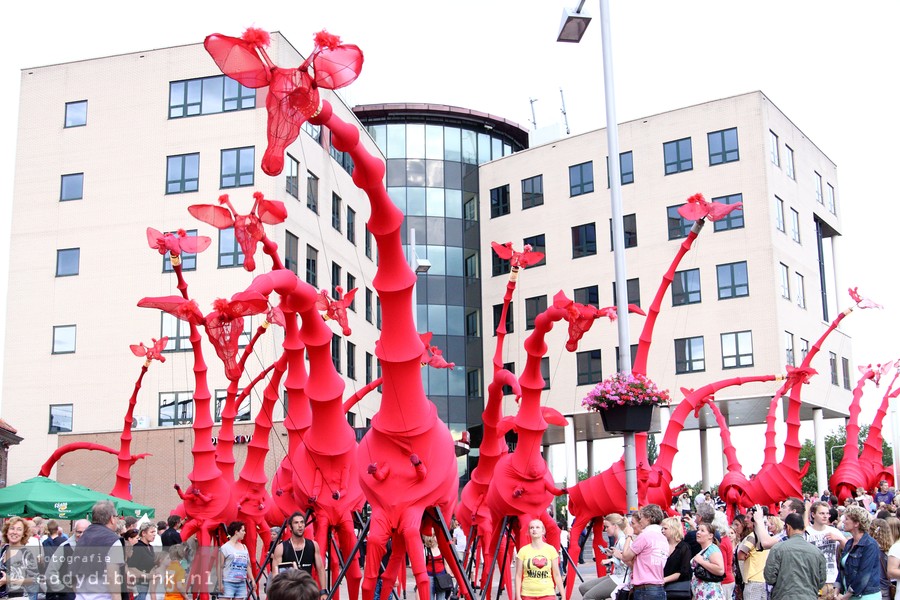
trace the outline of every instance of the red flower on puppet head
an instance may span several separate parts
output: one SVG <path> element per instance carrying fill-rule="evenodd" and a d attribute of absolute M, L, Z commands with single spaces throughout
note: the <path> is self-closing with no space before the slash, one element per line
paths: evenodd
<path fill-rule="evenodd" d="M 526 268 L 539 262 L 544 258 L 544 253 L 532 251 L 532 247 L 526 243 L 522 252 L 514 251 L 511 241 L 504 244 L 500 244 L 492 241 L 491 245 L 494 251 L 501 259 L 508 260 L 512 269 L 517 270 L 520 268 Z"/>
<path fill-rule="evenodd" d="M 188 236 L 184 229 L 180 229 L 174 233 L 163 233 L 149 226 L 146 231 L 148 243 L 150 248 L 155 249 L 162 255 L 169 253 L 173 258 L 180 256 L 181 252 L 196 253 L 204 251 L 211 243 L 211 239 L 206 236 Z"/>
<path fill-rule="evenodd" d="M 274 225 L 283 222 L 287 217 L 287 212 L 283 202 L 264 199 L 262 192 L 254 192 L 254 205 L 247 215 L 238 214 L 231 203 L 227 194 L 220 196 L 219 201 L 222 206 L 203 204 L 189 206 L 188 210 L 195 218 L 221 230 L 234 227 L 234 236 L 244 255 L 244 268 L 248 271 L 255 271 L 255 261 L 254 256 L 258 243 L 265 238 L 264 224 Z"/>
<path fill-rule="evenodd" d="M 142 342 L 136 345 L 130 345 L 129 348 L 135 356 L 142 357 L 146 357 L 145 365 L 149 365 L 152 360 L 157 360 L 162 363 L 167 359 L 161 354 L 168 342 L 168 337 L 164 336 L 158 340 L 152 337 L 152 346 L 146 347 Z"/>
<path fill-rule="evenodd" d="M 858 307 L 862 309 L 873 308 L 883 309 L 883 306 L 869 299 L 862 297 L 858 292 L 858 287 L 848 289 L 849 294 Z"/>
<path fill-rule="evenodd" d="M 717 202 L 707 202 L 702 194 L 697 193 L 688 198 L 686 203 L 678 208 L 678 212 L 684 219 L 696 221 L 704 218 L 708 218 L 712 221 L 716 221 L 723 218 L 733 211 L 742 208 L 742 203 L 740 202 L 733 204 L 725 204 Z"/>
<path fill-rule="evenodd" d="M 350 305 L 354 299 L 357 288 L 351 290 L 344 294 L 341 286 L 337 286 L 338 299 L 334 300 L 330 298 L 325 290 L 320 290 L 319 294 L 316 301 L 316 309 L 324 313 L 323 317 L 326 321 L 330 319 L 336 320 L 341 328 L 344 336 L 349 336 L 351 333 L 346 310 Z"/>
<path fill-rule="evenodd" d="M 796 384 L 808 384 L 811 378 L 819 373 L 814 368 L 810 367 L 795 367 L 791 365 L 786 365 L 786 379 L 790 384 L 791 387 Z"/>
<path fill-rule="evenodd" d="M 442 355 L 442 351 L 437 347 L 430 344 L 431 340 L 433 336 L 433 332 L 427 332 L 419 335 L 424 345 L 424 350 L 421 361 L 423 365 L 428 365 L 434 368 L 451 369 L 455 368 L 455 363 L 447 362 Z"/>

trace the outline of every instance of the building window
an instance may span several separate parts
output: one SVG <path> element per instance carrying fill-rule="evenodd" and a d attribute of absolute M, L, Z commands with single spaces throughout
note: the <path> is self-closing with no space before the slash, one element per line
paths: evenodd
<path fill-rule="evenodd" d="M 468 398 L 477 398 L 481 396 L 481 383 L 480 368 L 467 371 L 466 376 L 466 389 Z"/>
<path fill-rule="evenodd" d="M 577 371 L 577 385 L 593 385 L 602 379 L 601 351 L 598 349 L 576 353 Z"/>
<path fill-rule="evenodd" d="M 664 143 L 664 151 L 665 175 L 667 175 L 693 170 L 691 137 L 681 139 Z"/>
<path fill-rule="evenodd" d="M 342 372 L 341 361 L 341 338 L 337 334 L 333 334 L 331 345 L 331 356 L 333 364 L 337 372 L 340 373 Z"/>
<path fill-rule="evenodd" d="M 48 433 L 53 434 L 73 431 L 73 404 L 51 404 L 49 407 L 49 422 Z"/>
<path fill-rule="evenodd" d="M 364 246 L 365 256 L 371 260 L 372 258 L 373 241 L 373 237 L 371 233 L 365 225 L 364 228 Z"/>
<path fill-rule="evenodd" d="M 365 354 L 365 383 L 368 384 L 373 381 L 373 366 L 374 356 L 367 351 Z"/>
<path fill-rule="evenodd" d="M 697 337 L 674 339 L 675 349 L 676 374 L 680 374 L 705 371 L 704 337 L 700 336 Z"/>
<path fill-rule="evenodd" d="M 244 260 L 244 256 L 240 246 L 235 239 L 234 228 L 219 229 L 219 241 L 218 268 L 229 268 L 242 266 Z"/>
<path fill-rule="evenodd" d="M 714 231 L 716 232 L 742 228 L 744 227 L 744 212 L 742 207 L 734 210 L 724 217 L 714 222 Z M 723 204 L 730 205 L 743 202 L 741 193 L 712 198 L 711 202 L 718 202 Z"/>
<path fill-rule="evenodd" d="M 341 214 L 342 206 L 342 201 L 341 197 L 334 193 L 332 193 L 332 226 L 336 231 L 341 232 L 342 230 Z"/>
<path fill-rule="evenodd" d="M 463 211 L 465 226 L 467 230 L 475 226 L 478 220 L 478 203 L 477 198 L 472 198 L 465 201 Z"/>
<path fill-rule="evenodd" d="M 637 247 L 638 243 L 636 223 L 636 215 L 634 214 L 623 215 L 624 239 L 624 248 L 630 248 Z M 614 250 L 614 240 L 612 219 L 609 220 L 610 228 L 610 250 Z"/>
<path fill-rule="evenodd" d="M 381 304 L 380 297 L 376 296 L 376 326 L 380 331 L 382 327 L 382 308 Z M 379 365 L 379 372 L 380 370 L 380 363 Z"/>
<path fill-rule="evenodd" d="M 287 230 L 285 236 L 285 255 L 284 260 L 286 268 L 296 274 L 299 272 L 299 238 Z"/>
<path fill-rule="evenodd" d="M 595 255 L 597 251 L 596 242 L 596 230 L 595 223 L 589 223 L 576 226 L 571 228 L 572 236 L 572 254 L 573 258 Z"/>
<path fill-rule="evenodd" d="M 299 199 L 299 162 L 289 154 L 286 154 L 287 164 L 286 185 L 285 189 L 288 194 L 294 198 Z"/>
<path fill-rule="evenodd" d="M 227 390 L 218 388 L 215 392 L 214 415 L 214 421 L 219 424 L 222 420 L 222 414 L 224 410 L 228 394 Z M 236 408 L 236 412 L 234 417 L 234 421 L 238 422 L 251 420 L 251 398 L 248 393 L 241 401 L 240 405 Z M 241 395 L 242 390 L 236 390 L 236 397 Z"/>
<path fill-rule="evenodd" d="M 630 344 L 630 356 L 631 364 L 633 365 L 635 361 L 637 354 L 638 348 L 638 344 Z M 620 373 L 623 369 L 619 352 L 619 345 L 616 348 L 616 371 Z"/>
<path fill-rule="evenodd" d="M 599 289 L 597 285 L 593 285 L 574 289 L 573 296 L 573 300 L 577 303 L 587 306 L 589 305 L 599 309 Z M 546 296 L 542 296 L 545 300 L 545 309 L 546 307 Z"/>
<path fill-rule="evenodd" d="M 190 343 L 190 324 L 168 313 L 161 311 L 161 326 L 160 337 L 167 337 L 168 339 L 164 352 L 169 352 L 188 351 L 193 349 Z"/>
<path fill-rule="evenodd" d="M 193 153 L 189 154 L 167 156 L 166 194 L 174 194 L 198 191 L 199 182 L 199 153 Z"/>
<path fill-rule="evenodd" d="M 550 361 L 549 357 L 544 357 L 541 359 L 540 368 L 542 377 L 544 381 L 543 389 L 546 390 L 550 389 L 551 385 Z"/>
<path fill-rule="evenodd" d="M 784 333 L 785 337 L 784 338 L 785 348 L 786 364 L 791 366 L 795 366 L 795 357 L 794 336 L 791 332 L 785 331 Z"/>
<path fill-rule="evenodd" d="M 307 173 L 307 207 L 315 213 L 318 214 L 318 184 L 319 178 L 309 171 Z"/>
<path fill-rule="evenodd" d="M 570 197 L 586 194 L 594 191 L 594 183 L 592 161 L 587 162 L 575 165 L 569 167 L 569 175 Z"/>
<path fill-rule="evenodd" d="M 835 353 L 829 351 L 829 363 L 831 383 L 836 386 L 838 385 L 837 357 Z"/>
<path fill-rule="evenodd" d="M 56 273 L 56 277 L 74 276 L 79 274 L 80 252 L 80 248 L 71 248 L 67 249 L 57 249 Z"/>
<path fill-rule="evenodd" d="M 805 281 L 803 275 L 795 272 L 795 286 L 796 302 L 798 307 L 806 309 L 805 290 Z"/>
<path fill-rule="evenodd" d="M 718 300 L 747 296 L 749 295 L 749 287 L 747 265 L 745 261 L 740 262 L 717 265 Z"/>
<path fill-rule="evenodd" d="M 466 314 L 465 321 L 465 335 L 471 337 L 480 337 L 480 318 L 478 309 Z M 527 309 L 527 300 L 526 302 L 526 311 Z"/>
<path fill-rule="evenodd" d="M 65 120 L 64 127 L 67 128 L 85 126 L 87 117 L 87 100 L 81 100 L 83 101 L 67 102 L 65 105 Z"/>
<path fill-rule="evenodd" d="M 345 294 L 352 290 L 356 288 L 356 279 L 354 275 L 347 273 L 346 276 L 346 281 Z M 355 295 L 348 306 L 349 309 L 355 312 L 356 311 L 355 300 Z"/>
<path fill-rule="evenodd" d="M 639 278 L 634 278 L 626 280 L 627 296 L 627 304 L 633 304 L 639 307 L 641 303 Z M 613 282 L 612 287 L 613 295 L 613 305 L 618 306 L 617 298 L 617 294 L 615 282 Z"/>
<path fill-rule="evenodd" d="M 64 201 L 79 200 L 83 198 L 84 177 L 83 173 L 61 175 L 60 201 Z"/>
<path fill-rule="evenodd" d="M 815 189 L 816 201 L 820 204 L 824 205 L 823 182 L 822 176 L 818 172 L 814 172 L 815 178 Z"/>
<path fill-rule="evenodd" d="M 230 188 L 250 186 L 254 185 L 255 153 L 255 147 L 249 147 L 221 150 L 220 188 Z"/>
<path fill-rule="evenodd" d="M 794 153 L 791 147 L 785 145 L 785 171 L 787 176 L 791 179 L 795 179 L 794 162 Z"/>
<path fill-rule="evenodd" d="M 373 321 L 373 291 L 367 287 L 365 290 L 365 318 L 367 322 L 372 323 Z"/>
<path fill-rule="evenodd" d="M 65 325 L 61 326 L 53 326 L 53 333 L 52 354 L 59 354 L 74 353 L 76 349 L 76 325 Z"/>
<path fill-rule="evenodd" d="M 356 229 L 355 220 L 356 214 L 355 210 L 348 206 L 346 216 L 346 236 L 348 240 L 351 244 L 356 245 Z"/>
<path fill-rule="evenodd" d="M 525 308 L 526 330 L 534 330 L 536 317 L 542 313 L 547 309 L 547 295 L 525 298 Z"/>
<path fill-rule="evenodd" d="M 545 234 L 540 234 L 532 236 L 523 239 L 523 245 L 530 245 L 532 250 L 532 251 L 544 254 L 544 257 L 538 262 L 531 266 L 536 267 L 546 265 L 546 249 Z"/>
<path fill-rule="evenodd" d="M 163 392 L 159 394 L 159 401 L 158 424 L 161 427 L 189 424 L 193 423 L 193 392 L 189 391 L 183 391 L 179 392 Z"/>
<path fill-rule="evenodd" d="M 305 121 L 302 126 L 302 130 L 313 139 L 316 143 L 321 145 L 321 137 L 322 127 L 319 125 L 315 125 L 309 122 L 310 121 Z"/>
<path fill-rule="evenodd" d="M 850 369 L 849 360 L 843 356 L 841 359 L 843 387 L 848 390 L 852 389 L 851 388 Z"/>
<path fill-rule="evenodd" d="M 785 232 L 784 204 L 783 200 L 775 196 L 775 206 L 774 204 L 775 221 L 776 227 L 778 231 Z"/>
<path fill-rule="evenodd" d="M 668 240 L 686 238 L 692 228 L 693 222 L 685 219 L 679 214 L 678 209 L 683 205 L 667 206 Z"/>
<path fill-rule="evenodd" d="M 318 280 L 317 275 L 318 271 L 317 267 L 318 251 L 311 246 L 307 245 L 306 256 L 306 282 L 310 285 L 317 288 L 318 286 Z"/>
<path fill-rule="evenodd" d="M 809 351 L 809 341 L 800 337 L 800 358 L 799 356 L 801 362 L 806 359 L 806 357 Z"/>
<path fill-rule="evenodd" d="M 332 137 L 329 152 L 331 156 L 347 173 L 352 175 L 354 165 L 351 155 L 347 152 L 341 151 L 335 148 L 333 144 L 333 139 Z"/>
<path fill-rule="evenodd" d="M 700 270 L 698 268 L 687 270 L 675 272 L 672 284 L 672 300 L 673 306 L 677 306 L 697 303 L 701 302 Z"/>
<path fill-rule="evenodd" d="M 825 200 L 826 206 L 830 213 L 836 214 L 835 199 L 835 191 L 834 187 L 830 184 L 826 184 L 826 193 Z"/>
<path fill-rule="evenodd" d="M 477 283 L 479 275 L 479 256 L 476 250 L 467 255 L 464 260 L 463 271 L 467 286 L 468 285 Z"/>
<path fill-rule="evenodd" d="M 521 180 L 522 192 L 522 210 L 527 209 L 544 204 L 542 175 L 538 175 L 533 177 Z"/>
<path fill-rule="evenodd" d="M 495 337 L 500 323 L 503 308 L 504 304 L 499 304 L 493 305 L 493 328 Z M 514 307 L 511 303 L 508 307 L 508 311 L 506 315 L 505 328 L 507 334 L 514 332 L 514 320 L 513 315 L 514 311 Z"/>
<path fill-rule="evenodd" d="M 341 285 L 342 267 L 336 262 L 332 261 L 331 270 L 331 297 L 336 300 L 339 296 L 337 288 Z"/>
<path fill-rule="evenodd" d="M 782 298 L 789 300 L 791 299 L 789 279 L 789 268 L 781 262 L 779 266 L 780 267 L 781 293 Z"/>
<path fill-rule="evenodd" d="M 722 351 L 722 368 L 727 369 L 753 366 L 753 359 L 752 336 L 751 330 L 738 332 L 724 333 L 720 336 Z"/>
<path fill-rule="evenodd" d="M 620 153 L 620 169 L 621 185 L 626 185 L 634 182 L 634 177 L 633 154 L 631 150 L 626 152 Z"/>
<path fill-rule="evenodd" d="M 510 372 L 510 373 L 515 374 L 516 371 L 514 362 L 503 363 L 503 369 Z M 503 385 L 501 389 L 503 395 L 509 395 L 513 394 L 513 390 L 511 386 L 507 385 Z"/>
<path fill-rule="evenodd" d="M 494 218 L 505 215 L 510 213 L 510 195 L 509 184 L 489 190 L 490 192 L 491 218 Z"/>
<path fill-rule="evenodd" d="M 731 162 L 739 160 L 738 136 L 736 127 L 724 130 L 718 131 L 708 133 L 709 161 L 710 166 Z"/>
<path fill-rule="evenodd" d="M 774 132 L 770 131 L 770 159 L 772 163 L 776 166 L 780 166 L 779 147 L 779 141 L 778 137 Z"/>
<path fill-rule="evenodd" d="M 169 109 L 169 118 L 179 118 L 191 116 L 210 114 L 256 108 L 256 90 L 245 86 L 226 76 L 220 75 L 210 77 L 170 82 Z"/>
<path fill-rule="evenodd" d="M 491 255 L 492 259 L 492 276 L 500 276 L 509 273 L 511 269 L 511 264 L 508 259 L 504 259 L 492 251 Z"/>
<path fill-rule="evenodd" d="M 349 379 L 356 380 L 355 360 L 355 356 L 356 346 L 352 342 L 348 341 L 346 343 L 347 365 L 347 376 Z"/>
<path fill-rule="evenodd" d="M 795 209 L 791 208 L 790 210 L 791 232 L 791 239 L 799 244 L 801 243 L 800 232 L 800 228 L 799 213 Z"/>

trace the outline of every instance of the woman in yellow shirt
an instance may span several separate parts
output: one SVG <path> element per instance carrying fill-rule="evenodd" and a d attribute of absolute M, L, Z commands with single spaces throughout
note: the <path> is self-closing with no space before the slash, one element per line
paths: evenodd
<path fill-rule="evenodd" d="M 559 568 L 559 556 L 555 548 L 544 542 L 543 538 L 546 532 L 544 525 L 540 520 L 534 519 L 529 524 L 529 534 L 531 538 L 531 542 L 520 549 L 516 557 L 516 580 L 514 600 L 554 600 L 556 590 L 561 596 L 564 592 L 562 580 Z"/>

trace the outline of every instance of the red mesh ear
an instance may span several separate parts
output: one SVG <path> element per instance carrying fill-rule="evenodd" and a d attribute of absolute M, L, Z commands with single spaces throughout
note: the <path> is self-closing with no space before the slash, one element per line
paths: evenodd
<path fill-rule="evenodd" d="M 188 208 L 190 214 L 199 220 L 211 225 L 219 229 L 225 229 L 234 226 L 234 218 L 231 212 L 227 209 L 220 206 L 206 204 L 190 205 Z"/>
<path fill-rule="evenodd" d="M 204 42 L 204 46 L 222 72 L 244 85 L 253 88 L 265 87 L 269 82 L 269 70 L 259 57 L 255 46 L 241 39 L 212 33 Z"/>
<path fill-rule="evenodd" d="M 240 336 L 243 331 L 243 318 L 223 319 L 221 313 L 213 312 L 206 319 L 206 330 L 208 338 L 214 347 L 217 354 L 225 366 L 226 377 L 230 380 L 239 379 L 242 371 L 237 363 L 238 348 Z"/>
<path fill-rule="evenodd" d="M 356 45 L 341 45 L 333 49 L 322 50 L 314 59 L 314 64 L 316 83 L 319 87 L 330 89 L 337 89 L 352 83 L 360 74 L 364 60 L 362 52 Z"/>

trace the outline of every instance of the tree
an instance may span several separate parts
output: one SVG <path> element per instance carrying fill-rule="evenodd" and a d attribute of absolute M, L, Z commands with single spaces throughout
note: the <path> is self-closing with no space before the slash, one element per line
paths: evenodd
<path fill-rule="evenodd" d="M 655 439 L 655 434 L 649 434 L 647 437 L 647 452 L 648 462 L 651 467 L 656 461 L 658 457 L 659 451 L 657 443 Z"/>
<path fill-rule="evenodd" d="M 846 429 L 843 425 L 825 436 L 825 447 L 826 475 L 829 479 L 843 458 L 846 441 Z M 803 442 L 800 452 L 801 466 L 805 460 L 810 466 L 802 481 L 802 489 L 803 493 L 819 494 L 823 490 L 817 489 L 816 470 L 815 443 L 808 439 Z M 893 465 L 892 448 L 884 438 L 882 442 L 883 464 L 887 467 Z M 858 448 L 858 453 L 861 452 L 869 433 L 870 425 L 860 426 Z"/>

